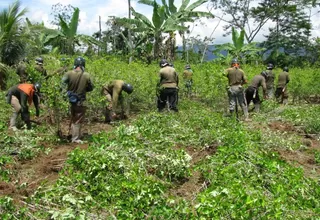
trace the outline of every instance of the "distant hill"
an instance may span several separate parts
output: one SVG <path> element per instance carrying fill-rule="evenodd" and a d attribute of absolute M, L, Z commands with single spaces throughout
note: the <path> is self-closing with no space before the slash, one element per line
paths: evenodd
<path fill-rule="evenodd" d="M 209 61 L 213 60 L 217 58 L 217 56 L 212 53 L 213 52 L 210 52 L 215 50 L 215 46 L 213 45 L 209 45 L 207 48 L 206 54 L 205 57 L 205 61 Z M 199 49 L 198 45 L 194 45 L 193 47 L 193 51 L 196 53 L 199 53 Z M 221 55 L 222 54 L 226 56 L 227 55 L 227 51 L 221 51 Z M 178 46 L 178 51 L 182 51 L 183 46 Z M 201 55 L 203 52 L 204 51 L 201 51 Z"/>

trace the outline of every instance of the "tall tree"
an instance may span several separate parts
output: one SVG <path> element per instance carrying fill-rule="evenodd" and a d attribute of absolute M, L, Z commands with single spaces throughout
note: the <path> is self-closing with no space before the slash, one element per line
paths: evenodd
<path fill-rule="evenodd" d="M 307 46 L 311 35 L 311 23 L 308 15 L 305 10 L 307 5 L 313 3 L 307 0 L 295 1 L 297 0 L 275 0 L 271 1 L 265 0 L 252 10 L 254 15 L 258 17 L 267 13 L 269 13 L 269 19 L 275 23 L 274 27 L 269 28 L 270 34 L 266 35 L 267 39 L 264 45 L 267 49 L 275 51 L 274 55 L 277 57 L 280 51 L 280 47 L 285 53 L 296 53 Z"/>
<path fill-rule="evenodd" d="M 21 9 L 21 5 L 20 1 L 16 1 L 10 5 L 7 9 L 3 9 L 0 13 L 0 61 L 8 65 L 12 65 L 16 63 L 24 54 L 24 47 L 25 45 L 24 40 L 24 36 L 21 30 L 21 20 L 27 11 L 27 9 Z"/>
<path fill-rule="evenodd" d="M 198 0 L 193 3 L 189 5 L 190 0 L 182 0 L 180 8 L 177 8 L 174 3 L 174 0 L 162 0 L 162 5 L 158 4 L 157 8 L 158 7 L 164 7 L 164 15 L 166 19 L 171 18 L 177 22 L 181 27 L 185 27 L 184 29 L 176 30 L 169 32 L 169 36 L 167 40 L 167 52 L 169 60 L 173 60 L 175 51 L 175 34 L 173 34 L 173 31 L 179 31 L 179 33 L 183 39 L 183 51 L 185 51 L 186 43 L 184 33 L 189 28 L 184 25 L 188 22 L 193 22 L 197 19 L 203 17 L 207 17 L 211 18 L 215 17 L 209 12 L 197 11 L 194 10 L 208 1 L 209 0 Z M 138 3 L 148 5 L 154 7 L 154 1 L 150 0 L 139 0 Z"/>
<path fill-rule="evenodd" d="M 153 43 L 154 41 L 153 53 L 154 59 L 157 59 L 163 57 L 163 51 L 161 47 L 161 43 L 163 39 L 162 36 L 163 33 L 167 33 L 178 30 L 187 30 L 187 28 L 179 24 L 179 21 L 174 19 L 174 17 L 166 17 L 165 6 L 161 6 L 154 0 L 152 3 L 153 7 L 153 11 L 152 20 L 150 20 L 144 15 L 138 12 L 131 8 L 134 19 L 130 19 L 124 18 L 118 19 L 116 20 L 126 26 L 132 30 L 138 32 L 144 32 L 149 35 L 150 34 L 154 37 Z"/>
<path fill-rule="evenodd" d="M 8 9 L 3 9 L 0 13 L 0 86 L 2 90 L 6 88 L 6 79 L 7 69 L 6 65 L 12 65 L 18 62 L 20 58 L 24 55 L 24 47 L 25 45 L 24 40 L 24 36 L 21 30 L 21 20 L 27 11 L 27 9 L 21 9 L 21 5 L 19 1 L 16 1 L 10 5 L 9 5 Z"/>
<path fill-rule="evenodd" d="M 266 11 L 266 13 L 262 14 L 258 17 L 254 16 L 251 11 L 253 7 L 256 2 L 255 0 L 211 0 L 212 6 L 214 9 L 218 9 L 223 12 L 223 16 L 215 16 L 227 23 L 223 28 L 227 31 L 226 35 L 231 34 L 232 27 L 236 27 L 236 28 L 245 30 L 245 38 L 248 43 L 252 42 L 261 29 L 266 23 L 270 19 L 270 15 L 271 11 Z"/>

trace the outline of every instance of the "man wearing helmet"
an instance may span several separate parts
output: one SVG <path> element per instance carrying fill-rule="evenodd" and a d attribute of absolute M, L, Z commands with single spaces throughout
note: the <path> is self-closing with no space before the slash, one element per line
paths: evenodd
<path fill-rule="evenodd" d="M 69 58 L 61 58 L 60 60 L 60 64 L 61 64 L 59 68 L 58 69 L 54 71 L 54 75 L 56 74 L 61 75 L 66 73 L 70 68 L 69 65 L 70 67 L 69 63 L 69 61 L 70 63 Z"/>
<path fill-rule="evenodd" d="M 277 87 L 275 95 L 278 100 L 281 95 L 281 99 L 280 103 L 286 105 L 288 103 L 288 99 L 287 84 L 288 84 L 290 80 L 289 75 L 289 71 L 288 67 L 284 67 L 283 70 L 284 71 L 280 73 L 278 79 Z"/>
<path fill-rule="evenodd" d="M 111 123 L 111 121 L 117 118 L 116 109 L 117 111 L 118 101 L 120 102 L 121 110 L 121 116 L 119 117 L 123 118 L 126 117 L 125 114 L 124 97 L 123 99 L 122 91 L 125 91 L 127 94 L 131 94 L 133 91 L 133 87 L 132 85 L 127 83 L 122 80 L 114 80 L 107 84 L 102 87 L 102 94 L 104 94 L 105 95 L 108 102 L 108 106 L 106 107 L 105 118 L 105 123 Z"/>
<path fill-rule="evenodd" d="M 35 70 L 36 70 L 40 73 L 41 73 L 42 76 L 47 77 L 47 72 L 43 65 L 43 58 L 39 57 L 37 59 L 36 57 L 35 64 L 36 62 Z"/>
<path fill-rule="evenodd" d="M 240 69 L 240 65 L 237 59 L 233 59 L 231 63 L 231 67 L 227 69 L 226 68 L 225 75 L 228 79 L 228 86 L 229 108 L 230 114 L 233 115 L 236 105 L 238 102 L 244 112 L 245 120 L 249 120 L 249 116 L 243 88 L 242 85 L 247 83 L 247 82 L 246 78 L 242 69 Z"/>
<path fill-rule="evenodd" d="M 268 98 L 273 98 L 274 90 L 274 81 L 275 77 L 273 71 L 272 71 L 274 67 L 272 63 L 269 63 L 267 66 L 267 72 L 268 76 L 266 80 L 267 92 Z"/>
<path fill-rule="evenodd" d="M 72 142 L 77 143 L 82 143 L 81 138 L 80 140 L 81 134 L 81 124 L 84 118 L 85 114 L 86 107 L 84 106 L 84 102 L 86 99 L 86 93 L 93 91 L 93 85 L 90 78 L 90 74 L 87 72 L 85 72 L 85 58 L 79 57 L 74 60 L 74 69 L 65 73 L 62 79 L 62 83 L 67 85 L 67 94 L 69 98 L 69 102 L 71 105 L 71 124 Z"/>
<path fill-rule="evenodd" d="M 255 111 L 258 112 L 260 111 L 260 105 L 261 103 L 258 91 L 259 91 L 259 87 L 261 86 L 263 90 L 263 95 L 265 99 L 267 98 L 267 94 L 266 81 L 268 74 L 266 71 L 262 71 L 261 74 L 254 76 L 249 87 L 247 88 L 245 92 L 247 105 L 249 106 L 252 100 L 255 106 Z"/>
<path fill-rule="evenodd" d="M 7 99 L 7 103 L 12 105 L 13 110 L 13 114 L 10 120 L 9 130 L 10 129 L 11 129 L 15 131 L 17 130 L 16 125 L 16 121 L 19 114 L 21 114 L 21 118 L 25 123 L 27 127 L 27 129 L 31 129 L 30 113 L 29 112 L 28 104 L 31 105 L 33 101 L 36 111 L 36 116 L 39 116 L 40 112 L 39 107 L 39 101 L 40 89 L 41 87 L 39 83 L 32 84 L 24 83 L 25 84 L 21 84 L 11 87 L 8 91 L 6 95 Z"/>
<path fill-rule="evenodd" d="M 190 65 L 188 63 L 185 67 L 185 69 L 183 73 L 183 77 L 185 85 L 186 91 L 187 91 L 187 95 L 190 96 L 192 92 L 192 88 L 193 80 L 192 78 L 193 72 Z"/>
<path fill-rule="evenodd" d="M 28 60 L 29 59 L 25 58 L 23 60 L 19 62 L 16 72 L 17 74 L 20 78 L 20 83 L 26 83 L 28 79 L 28 74 L 26 68 L 27 70 L 27 64 L 29 64 Z"/>
<path fill-rule="evenodd" d="M 160 62 L 160 68 L 161 68 L 159 72 L 160 81 L 158 85 L 158 91 L 159 91 L 157 103 L 157 107 L 159 112 L 160 112 L 165 108 L 167 100 L 169 104 L 169 109 L 178 112 L 177 104 L 178 100 L 178 88 L 179 80 L 178 75 L 173 67 L 171 67 L 168 61 L 164 59 L 163 58 Z"/>

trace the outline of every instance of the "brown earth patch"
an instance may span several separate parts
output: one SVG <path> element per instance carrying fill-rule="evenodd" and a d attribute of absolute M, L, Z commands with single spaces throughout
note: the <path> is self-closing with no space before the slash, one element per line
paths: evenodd
<path fill-rule="evenodd" d="M 88 144 L 70 144 L 66 145 L 61 145 L 53 147 L 51 151 L 47 155 L 43 153 L 29 161 L 16 161 L 16 163 L 10 167 L 13 173 L 10 178 L 10 182 L 0 182 L 0 195 L 5 195 L 14 197 L 27 196 L 31 195 L 40 185 L 45 184 L 53 184 L 58 178 L 59 172 L 63 167 L 69 153 L 77 147 L 84 149 L 88 148 Z"/>
<path fill-rule="evenodd" d="M 269 123 L 268 122 L 268 126 L 271 130 L 275 130 L 285 132 L 295 132 L 296 130 L 296 128 L 290 123 L 279 121 L 274 121 Z"/>
<path fill-rule="evenodd" d="M 0 181 L 0 196 L 9 196 L 16 198 L 28 197 L 41 185 L 51 185 L 55 183 L 59 176 L 59 173 L 64 165 L 69 153 L 79 146 L 82 149 L 86 149 L 89 144 L 77 144 L 73 143 L 61 144 L 54 146 L 51 144 L 42 143 L 45 147 L 51 149 L 48 154 L 42 153 L 31 160 L 27 160 L 21 161 L 16 158 L 14 163 L 5 167 L 12 172 L 9 182 Z M 93 123 L 87 123 L 83 125 L 82 133 L 84 137 L 83 140 L 87 140 L 91 135 L 99 132 L 112 130 L 113 126 L 111 125 L 99 122 L 95 122 Z M 65 120 L 61 125 L 61 138 L 65 140 L 70 139 L 69 132 L 69 121 Z M 56 127 L 51 127 L 51 130 L 55 131 Z"/>
<path fill-rule="evenodd" d="M 185 179 L 182 181 L 178 183 L 172 188 L 170 189 L 169 194 L 186 200 L 191 202 L 196 198 L 197 194 L 207 187 L 207 184 L 201 173 L 199 171 L 193 170 L 190 177 Z M 184 147 L 176 147 L 179 149 L 183 149 L 192 157 L 191 162 L 191 170 L 197 164 L 206 159 L 206 157 L 215 154 L 217 150 L 218 146 L 218 144 L 214 144 L 201 149 L 190 147 L 182 148 Z"/>
<path fill-rule="evenodd" d="M 317 139 L 315 135 L 310 134 L 306 134 L 303 129 L 299 126 L 295 126 L 288 122 L 276 121 L 268 123 L 268 127 L 272 130 L 276 131 L 285 132 L 292 134 L 297 135 L 301 137 L 301 142 L 307 147 L 306 149 L 292 150 L 287 150 L 277 149 L 277 151 L 280 155 L 281 159 L 286 161 L 293 166 L 303 168 L 305 176 L 318 179 L 320 176 L 320 164 L 316 163 L 315 158 L 315 152 L 320 152 L 320 143 Z"/>

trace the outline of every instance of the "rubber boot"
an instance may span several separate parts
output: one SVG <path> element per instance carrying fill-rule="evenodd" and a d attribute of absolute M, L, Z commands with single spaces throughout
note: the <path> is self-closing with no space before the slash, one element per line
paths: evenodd
<path fill-rule="evenodd" d="M 13 129 L 11 130 L 15 131 L 17 130 L 16 123 L 16 122 L 18 115 L 17 111 L 16 113 L 15 111 L 12 115 L 11 119 L 10 117 L 10 122 L 9 129 Z"/>
<path fill-rule="evenodd" d="M 287 105 L 288 104 L 288 100 L 289 99 L 285 98 L 283 100 L 283 105 Z"/>
<path fill-rule="evenodd" d="M 247 106 L 243 106 L 242 108 L 244 115 L 244 120 L 246 121 L 250 121 L 249 117 L 248 108 Z"/>
<path fill-rule="evenodd" d="M 255 112 L 258 113 L 260 112 L 260 104 L 255 104 Z"/>
<path fill-rule="evenodd" d="M 74 143 L 83 143 L 83 142 L 80 138 L 81 129 L 81 125 L 79 124 L 73 124 L 71 125 L 72 141 Z"/>
<path fill-rule="evenodd" d="M 110 124 L 112 120 L 111 113 L 112 112 L 108 109 L 106 109 L 105 116 L 105 123 L 106 123 Z"/>

